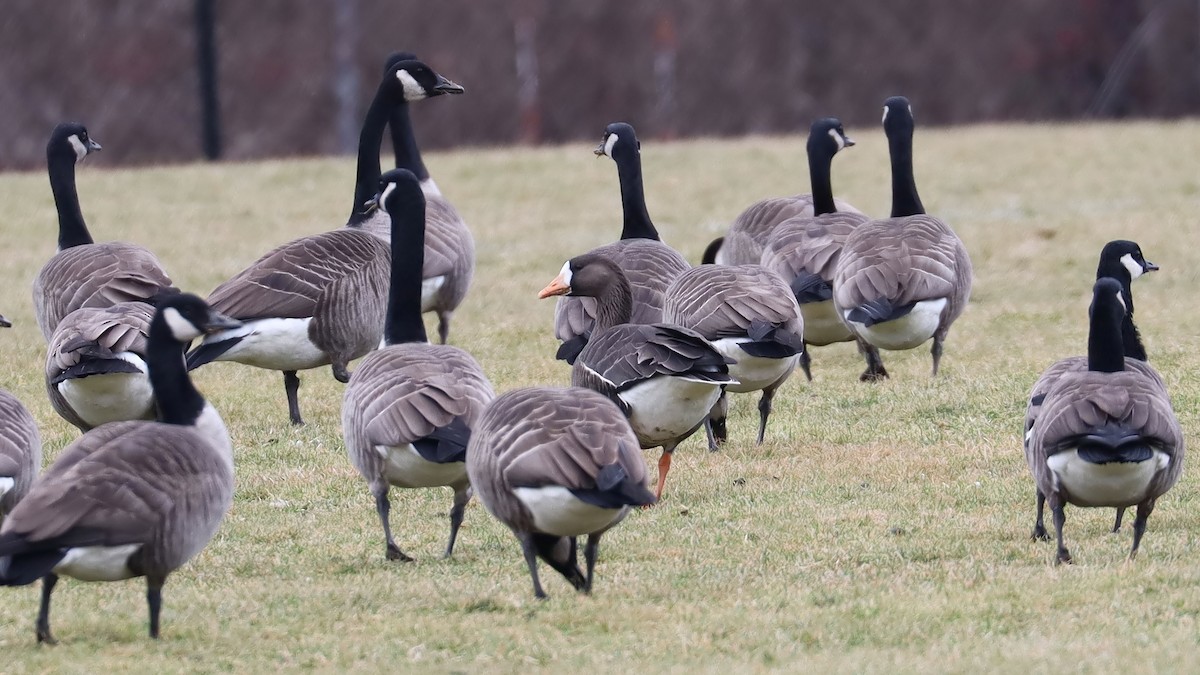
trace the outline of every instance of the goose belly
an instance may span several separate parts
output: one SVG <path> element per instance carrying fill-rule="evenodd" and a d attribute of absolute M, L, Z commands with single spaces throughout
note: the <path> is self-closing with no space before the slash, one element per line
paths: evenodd
<path fill-rule="evenodd" d="M 100 546 L 71 548 L 54 568 L 54 573 L 67 576 L 84 581 L 116 581 L 131 578 L 135 576 L 128 566 L 129 557 L 140 548 L 142 544 L 128 544 L 116 546 Z"/>
<path fill-rule="evenodd" d="M 450 486 L 466 482 L 466 462 L 453 462 L 442 464 L 431 462 L 423 458 L 410 443 L 402 446 L 376 446 L 376 451 L 384 458 L 384 475 L 390 485 L 406 488 L 417 488 Z"/>
<path fill-rule="evenodd" d="M 747 337 L 741 338 L 728 338 L 712 341 L 711 344 L 724 356 L 737 362 L 728 366 L 730 375 L 738 383 L 727 385 L 727 391 L 738 393 L 758 391 L 780 380 L 794 369 L 798 361 L 798 355 L 780 359 L 758 357 L 752 356 L 740 348 L 739 344 L 752 341 Z"/>
<path fill-rule="evenodd" d="M 869 343 L 879 348 L 891 350 L 904 350 L 916 347 L 933 337 L 940 324 L 942 311 L 948 301 L 944 298 L 918 302 L 908 314 L 895 320 L 879 323 L 869 327 L 855 322 L 850 322 L 856 331 Z"/>
<path fill-rule="evenodd" d="M 631 407 L 630 423 L 642 447 L 655 447 L 679 438 L 695 429 L 705 418 L 720 396 L 721 390 L 720 385 L 674 377 L 659 376 L 634 386 L 620 393 L 619 397 Z"/>
<path fill-rule="evenodd" d="M 525 507 L 533 519 L 535 528 L 540 532 L 560 536 L 575 536 L 592 533 L 606 529 L 622 518 L 627 508 L 615 509 L 608 509 L 589 504 L 576 497 L 569 489 L 559 486 L 521 487 L 513 489 L 514 494 Z"/>
<path fill-rule="evenodd" d="M 112 373 L 65 380 L 55 385 L 59 394 L 63 397 L 76 415 L 92 427 L 115 421 L 152 419 L 155 413 L 154 398 L 148 376 L 144 373 Z"/>
<path fill-rule="evenodd" d="M 206 339 L 205 342 L 220 342 L 227 339 L 241 338 L 238 342 L 216 360 L 229 360 L 261 368 L 287 371 L 304 370 L 321 366 L 330 363 L 329 357 L 313 343 L 309 335 L 309 327 L 312 317 L 302 318 L 271 318 L 245 322 L 242 327 L 216 334 Z"/>
<path fill-rule="evenodd" d="M 1139 503 L 1144 499 L 1151 482 L 1158 473 L 1166 468 L 1170 462 L 1169 456 L 1156 449 L 1149 459 L 1139 462 L 1114 462 L 1103 464 L 1089 462 L 1079 457 L 1077 450 L 1071 449 L 1054 454 L 1047 459 L 1047 465 L 1053 473 L 1056 485 L 1068 495 L 1070 503 L 1082 506 L 1127 506 Z"/>
<path fill-rule="evenodd" d="M 801 304 L 800 307 L 803 320 L 805 343 L 820 346 L 853 340 L 853 335 L 845 323 L 839 316 L 832 300 L 828 300 L 820 302 Z"/>
<path fill-rule="evenodd" d="M 436 304 L 438 294 L 446 282 L 446 275 L 440 275 L 428 278 L 422 280 L 422 284 L 421 303 L 422 313 L 430 311 L 434 309 Z"/>

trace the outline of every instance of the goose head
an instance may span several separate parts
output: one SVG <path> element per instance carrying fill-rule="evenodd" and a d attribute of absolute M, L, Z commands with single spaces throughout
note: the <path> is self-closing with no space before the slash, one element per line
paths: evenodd
<path fill-rule="evenodd" d="M 847 136 L 840 120 L 832 117 L 828 117 L 817 120 L 812 124 L 807 145 L 808 154 L 821 153 L 831 156 L 841 150 L 855 145 L 854 141 Z"/>
<path fill-rule="evenodd" d="M 202 336 L 242 326 L 241 322 L 214 310 L 202 299 L 192 294 L 181 293 L 171 295 L 156 301 L 157 313 L 151 328 L 153 333 L 155 324 L 165 325 L 174 341 L 185 344 Z"/>
<path fill-rule="evenodd" d="M 905 96 L 893 96 L 884 101 L 882 122 L 885 132 L 889 136 L 906 134 L 911 135 L 915 126 L 915 120 L 910 102 Z"/>
<path fill-rule="evenodd" d="M 424 205 L 424 194 L 421 189 L 420 182 L 412 172 L 406 169 L 398 168 L 383 173 L 380 178 L 378 193 L 364 204 L 364 211 L 369 214 L 379 209 L 390 212 L 400 205 L 419 201 Z"/>
<path fill-rule="evenodd" d="M 634 156 L 640 154 L 640 142 L 637 138 L 635 130 L 629 123 L 617 122 L 607 125 L 603 139 L 593 152 L 597 157 L 604 156 L 617 160 L 619 155 L 623 157 L 627 152 Z"/>
<path fill-rule="evenodd" d="M 389 66 L 385 80 L 391 82 L 397 94 L 407 103 L 447 94 L 464 94 L 464 88 L 439 74 L 423 62 L 415 59 L 409 60 L 399 60 Z"/>
<path fill-rule="evenodd" d="M 618 265 L 609 259 L 597 254 L 586 254 L 570 259 L 564 264 L 557 277 L 538 293 L 539 299 L 562 295 L 592 297 L 599 297 L 614 285 L 623 274 Z"/>
<path fill-rule="evenodd" d="M 102 146 L 90 137 L 87 130 L 82 124 L 74 123 L 61 123 L 55 127 L 47 144 L 46 150 L 48 159 L 63 157 L 70 158 L 74 163 L 83 160 L 87 155 L 101 150 Z"/>
<path fill-rule="evenodd" d="M 1133 241 L 1123 240 L 1115 240 L 1106 244 L 1101 253 L 1098 269 L 1097 277 L 1111 277 L 1127 283 L 1147 272 L 1156 271 L 1160 269 L 1158 265 L 1146 260 L 1139 245 Z"/>

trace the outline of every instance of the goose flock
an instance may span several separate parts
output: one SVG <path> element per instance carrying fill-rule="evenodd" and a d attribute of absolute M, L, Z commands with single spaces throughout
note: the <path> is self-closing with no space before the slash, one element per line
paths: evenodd
<path fill-rule="evenodd" d="M 211 541 L 233 500 L 235 451 L 222 418 L 190 381 L 189 371 L 219 359 L 282 372 L 291 423 L 301 425 L 298 372 L 328 365 L 345 388 L 341 417 L 346 454 L 374 497 L 388 560 L 411 561 L 392 535 L 390 488 L 450 488 L 453 494 L 445 556 L 451 556 L 472 495 L 518 538 L 537 598 L 547 597 L 538 575 L 539 559 L 583 592 L 591 592 L 601 536 L 637 507 L 650 507 L 662 498 L 675 449 L 703 427 L 711 451 L 725 442 L 729 394 L 759 392 L 757 442 L 765 440 L 774 397 L 798 366 L 811 381 L 811 348 L 853 341 L 867 363 L 861 381 L 888 379 L 880 350 L 910 350 L 929 343 L 936 377 L 949 330 L 969 302 L 974 272 L 966 248 L 948 224 L 924 210 L 913 173 L 914 111 L 903 96 L 885 100 L 882 121 L 891 159 L 892 205 L 888 218 L 873 219 L 832 195 L 833 157 L 854 144 L 835 117 L 814 121 L 807 143 L 811 193 L 763 200 L 748 207 L 693 267 L 661 238 L 647 210 L 638 137 L 629 123 L 609 124 L 595 153 L 616 163 L 623 211 L 620 239 L 568 259 L 538 297 L 557 298 L 553 330 L 560 344 L 556 357 L 570 363 L 570 386 L 540 386 L 496 394 L 476 358 L 448 341 L 453 313 L 468 292 L 475 269 L 474 238 L 422 162 L 409 117 L 411 103 L 465 91 L 408 52 L 391 55 L 362 125 L 350 218 L 328 231 L 281 244 L 202 298 L 179 290 L 153 253 L 130 242 L 95 243 L 86 226 L 75 187 L 75 164 L 101 147 L 80 124 L 59 124 L 47 143 L 47 165 L 59 221 L 58 250 L 33 281 L 33 305 L 47 348 L 44 383 L 54 411 L 82 432 L 40 475 L 42 447 L 34 419 L 20 401 L 0 390 L 0 586 L 43 582 L 35 638 L 51 644 L 50 603 L 60 576 L 91 582 L 146 578 L 150 637 L 158 638 L 164 580 Z M 1136 554 L 1155 503 L 1181 477 L 1185 442 L 1164 381 L 1150 365 L 1133 318 L 1132 280 L 1157 269 L 1133 241 L 1112 241 L 1103 247 L 1092 293 L 1087 354 L 1056 362 L 1043 373 L 1027 399 L 1023 446 L 1037 495 L 1034 539 L 1048 539 L 1043 509 L 1052 511 L 1059 563 L 1072 562 L 1063 538 L 1065 505 L 1116 508 L 1115 532 L 1127 507 L 1136 507 L 1131 558 Z M 378 152 L 390 127 L 397 168 L 383 172 Z M 654 490 L 640 449 L 662 448 Z M 430 344 L 422 315 L 436 313 L 439 344 Z M 576 542 L 586 536 L 581 570 Z"/>

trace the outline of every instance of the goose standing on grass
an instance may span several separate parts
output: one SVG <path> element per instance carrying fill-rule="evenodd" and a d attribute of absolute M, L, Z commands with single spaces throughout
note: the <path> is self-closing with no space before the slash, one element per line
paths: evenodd
<path fill-rule="evenodd" d="M 65 316 L 52 335 L 48 348 L 45 370 L 46 388 L 52 407 L 64 419 L 84 432 L 107 422 L 156 418 L 155 400 L 145 360 L 148 334 L 154 311 L 153 306 L 140 302 L 126 302 L 103 308 L 81 308 Z"/>
<path fill-rule="evenodd" d="M 407 99 L 391 107 L 389 124 L 397 168 L 407 169 L 417 176 L 426 198 L 425 266 L 423 272 L 422 312 L 436 312 L 438 319 L 438 333 L 441 344 L 447 344 L 452 314 L 466 296 L 475 271 L 475 244 L 471 233 L 453 205 L 445 199 L 424 164 L 413 131 Z M 390 222 L 380 209 L 377 214 L 368 219 L 365 226 L 374 234 L 387 240 L 390 236 Z M 391 55 L 386 63 L 389 69 L 399 62 L 417 60 L 412 53 L 399 52 Z M 361 200 L 354 205 L 361 208 Z"/>
<path fill-rule="evenodd" d="M 83 307 L 105 307 L 124 301 L 150 301 L 161 292 L 173 290 L 172 282 L 153 253 L 138 245 L 122 242 L 95 243 L 81 213 L 75 178 L 76 163 L 101 147 L 81 124 L 63 123 L 54 128 L 46 148 L 49 177 L 59 220 L 58 251 L 41 269 L 34 281 L 32 291 L 36 320 L 45 340 L 49 341 L 60 321 L 73 310 Z"/>
<path fill-rule="evenodd" d="M 834 154 L 855 144 L 845 133 L 841 122 L 835 118 L 823 118 L 813 123 L 807 146 L 812 192 L 813 216 L 797 216 L 780 223 L 769 236 L 760 263 L 788 281 L 800 307 L 804 322 L 804 337 L 806 345 L 823 346 L 838 342 L 857 341 L 854 335 L 839 316 L 832 300 L 832 286 L 835 268 L 844 242 L 851 232 L 870 218 L 860 213 L 837 211 L 831 184 L 831 166 Z M 877 348 L 857 339 L 859 349 L 867 361 L 867 369 L 861 377 L 867 379 L 887 376 Z M 812 380 L 808 348 L 801 355 L 800 364 L 808 381 Z"/>
<path fill-rule="evenodd" d="M 663 321 L 695 331 L 711 343 L 715 349 L 730 361 L 729 374 L 737 383 L 726 385 L 726 392 L 743 393 L 762 390 L 758 407 L 760 415 L 757 443 L 763 442 L 774 395 L 794 369 L 804 348 L 803 321 L 794 295 L 780 276 L 758 265 L 702 265 L 679 276 L 667 290 Z M 726 440 L 726 398 L 723 394 L 711 413 L 708 427 L 710 451 Z"/>
<path fill-rule="evenodd" d="M 898 350 L 912 349 L 932 339 L 932 373 L 936 377 L 946 337 L 952 324 L 967 306 L 972 284 L 972 265 L 963 243 L 941 219 L 927 215 L 918 195 L 913 174 L 912 141 L 915 125 L 910 102 L 904 97 L 891 97 L 884 104 L 883 124 L 889 144 L 892 178 L 892 217 L 860 224 L 846 239 L 834 273 L 833 296 L 835 306 L 857 337 L 879 349 Z M 864 373 L 863 380 L 877 380 L 887 376 L 880 363 L 880 371 Z"/>
<path fill-rule="evenodd" d="M 815 193 L 770 198 L 754 203 L 735 218 L 727 234 L 712 241 L 703 254 L 701 262 L 730 265 L 759 264 L 772 233 L 777 226 L 791 218 L 815 216 Z M 861 214 L 856 208 L 839 199 L 830 198 L 837 212 Z M 836 131 L 829 134 L 839 144 L 839 149 L 850 146 L 838 122 Z M 813 160 L 810 152 L 809 159 L 810 173 L 813 169 Z"/>
<path fill-rule="evenodd" d="M 389 244 L 360 226 L 354 226 L 306 237 L 281 245 L 211 292 L 208 301 L 218 311 L 241 320 L 242 327 L 208 336 L 187 356 L 190 370 L 215 360 L 228 360 L 283 372 L 291 423 L 303 424 L 298 401 L 299 371 L 331 364 L 334 377 L 343 384 L 349 380 L 348 362 L 378 347 L 383 334 L 390 263 Z M 449 81 L 419 61 L 399 61 L 381 83 L 370 108 L 360 141 L 359 176 L 370 173 L 365 157 L 373 147 L 375 169 L 388 110 L 400 100 L 409 101 L 462 91 L 461 87 Z M 362 198 L 364 203 L 374 195 L 374 191 Z M 364 221 L 372 216 L 362 213 Z"/>
<path fill-rule="evenodd" d="M 389 487 L 417 488 L 450 487 L 454 490 L 450 535 L 444 556 L 450 556 L 471 494 L 464 457 L 472 428 L 495 393 L 478 363 L 466 352 L 453 346 L 428 344 L 420 309 L 423 244 L 427 223 L 424 211 L 425 200 L 417 176 L 402 168 L 384 173 L 375 203 L 389 214 L 392 222 L 390 287 L 383 347 L 366 356 L 350 380 L 345 392 L 342 410 L 343 432 L 349 459 L 369 484 L 384 531 L 387 560 L 412 561 L 394 542 L 390 525 Z"/>
<path fill-rule="evenodd" d="M 1105 245 L 1100 255 L 1096 280 L 1108 277 L 1117 279 L 1121 286 L 1121 294 L 1126 310 L 1121 324 L 1122 346 L 1126 360 L 1126 368 L 1140 370 L 1166 388 L 1155 370 L 1146 365 L 1147 355 L 1138 330 L 1133 320 L 1133 303 L 1131 291 L 1131 282 L 1145 273 L 1158 270 L 1158 266 L 1146 260 L 1138 244 L 1125 240 L 1114 240 Z M 1046 369 L 1034 385 L 1029 396 L 1024 428 L 1024 441 L 1027 449 L 1046 395 L 1065 374 L 1086 371 L 1088 367 L 1088 356 L 1078 356 L 1060 360 Z M 1036 540 L 1048 540 L 1049 536 L 1044 525 L 1044 509 L 1045 495 L 1038 489 L 1037 496 L 1037 513 L 1032 538 Z M 1125 508 L 1118 506 L 1112 532 L 1116 533 L 1120 530 Z"/>
<path fill-rule="evenodd" d="M 640 154 L 640 143 L 631 124 L 617 122 L 607 126 L 602 142 L 594 151 L 597 156 L 609 156 L 617 164 L 623 212 L 623 226 L 620 240 L 591 250 L 590 254 L 602 255 L 616 262 L 626 274 L 633 293 L 631 323 L 652 323 L 661 321 L 665 289 L 678 275 L 691 267 L 678 252 L 663 243 L 648 213 L 645 199 Z M 572 363 L 586 344 L 594 328 L 596 304 L 592 298 L 567 296 L 559 299 L 555 313 L 555 334 L 562 343 L 556 357 Z"/>
<path fill-rule="evenodd" d="M 1063 374 L 1046 394 L 1026 450 L 1026 459 L 1040 493 L 1044 495 L 1052 512 L 1056 532 L 1058 564 L 1073 562 L 1063 538 L 1064 508 L 1066 503 L 1088 507 L 1137 507 L 1130 559 L 1135 557 L 1155 502 L 1176 483 L 1182 472 L 1185 450 L 1183 434 L 1162 381 L 1144 362 L 1132 361 L 1141 366 L 1129 367 L 1122 343 L 1122 324 L 1127 313 L 1120 281 L 1105 277 L 1095 283 L 1091 312 L 1086 370 Z"/>
<path fill-rule="evenodd" d="M 37 425 L 29 411 L 15 396 L 0 388 L 0 526 L 4 521 L 6 516 L 28 492 L 41 466 L 41 442 Z M 10 328 L 12 323 L 0 315 L 0 327 Z"/>
<path fill-rule="evenodd" d="M 535 598 L 547 598 L 538 578 L 537 559 L 541 558 L 580 591 L 591 592 L 600 537 L 624 518 L 632 506 L 648 506 L 656 501 L 646 484 L 646 470 L 636 438 L 620 408 L 600 394 L 583 388 L 541 388 L 518 389 L 499 396 L 485 411 L 472 434 L 466 457 L 470 481 L 487 510 L 513 531 L 520 543 L 532 580 Z M 588 535 L 584 550 L 586 573 L 578 568 L 577 536 Z"/>
<path fill-rule="evenodd" d="M 49 623 L 50 597 L 61 574 L 85 581 L 113 581 L 146 576 L 150 637 L 158 638 L 162 588 L 168 575 L 202 550 L 214 534 L 233 500 L 233 451 L 223 420 L 190 382 L 183 360 L 184 345 L 202 334 L 231 327 L 235 321 L 215 312 L 196 296 L 180 294 L 163 298 L 152 322 L 146 357 L 160 413 L 158 421 L 132 421 L 109 423 L 87 433 L 66 448 L 0 526 L 0 585 L 24 585 L 43 579 L 41 602 L 36 624 L 37 642 L 54 642 Z"/>
<path fill-rule="evenodd" d="M 573 364 L 571 384 L 599 392 L 617 404 L 627 416 L 642 448 L 663 447 L 659 465 L 656 498 L 661 498 L 674 449 L 702 425 L 727 385 L 738 384 L 730 377 L 727 359 L 699 334 L 691 330 L 663 323 L 645 324 L 628 323 L 632 313 L 632 291 L 625 275 L 617 264 L 601 255 L 587 254 L 566 262 L 559 275 L 539 293 L 539 298 L 567 295 L 595 298 L 597 306 L 593 336 Z"/>

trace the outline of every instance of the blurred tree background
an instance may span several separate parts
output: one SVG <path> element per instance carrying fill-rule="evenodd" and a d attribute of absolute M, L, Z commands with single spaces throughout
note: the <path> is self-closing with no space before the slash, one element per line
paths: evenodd
<path fill-rule="evenodd" d="M 877 125 L 882 100 L 898 92 L 913 99 L 921 124 L 1139 116 L 1174 117 L 1200 113 L 1200 0 L 839 0 L 608 0 L 307 0 L 53 0 L 6 0 L 0 27 L 0 168 L 25 169 L 43 165 L 47 132 L 60 120 L 82 121 L 105 146 L 106 165 L 193 161 L 205 157 L 202 91 L 203 16 L 211 16 L 219 155 L 230 160 L 353 152 L 361 118 L 391 50 L 411 50 L 441 73 L 467 87 L 467 95 L 430 101 L 413 114 L 422 147 L 540 143 L 597 138 L 608 121 L 629 120 L 647 138 L 806 132 L 813 117 L 836 114 L 850 126 Z"/>

